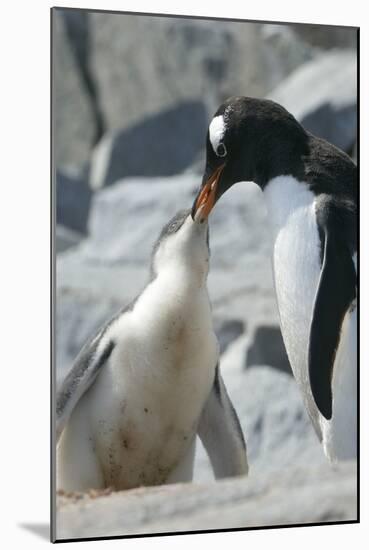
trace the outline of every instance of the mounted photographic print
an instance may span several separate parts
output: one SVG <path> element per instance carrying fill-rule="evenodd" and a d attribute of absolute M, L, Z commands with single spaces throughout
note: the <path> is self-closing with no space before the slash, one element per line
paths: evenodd
<path fill-rule="evenodd" d="M 63 541 L 358 522 L 357 468 L 358 448 L 357 273 L 358 184 L 357 167 L 357 60 L 358 28 L 201 18 L 54 8 L 51 15 L 52 35 L 53 356 L 52 375 L 52 540 Z"/>

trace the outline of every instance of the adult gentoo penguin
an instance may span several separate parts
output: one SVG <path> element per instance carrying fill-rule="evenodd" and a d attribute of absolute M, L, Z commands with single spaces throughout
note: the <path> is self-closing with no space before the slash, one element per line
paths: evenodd
<path fill-rule="evenodd" d="M 202 185 L 193 205 L 192 215 L 207 217 L 216 202 L 227 189 L 238 181 L 253 181 L 260 187 L 265 198 L 273 243 L 273 274 L 283 337 L 293 372 L 302 393 L 305 405 L 328 458 L 332 461 L 354 458 L 357 451 L 357 341 L 356 333 L 357 167 L 346 154 L 329 143 L 310 134 L 281 106 L 271 101 L 244 97 L 232 97 L 219 108 L 211 122 L 207 136 L 207 152 L 206 167 Z"/>
<path fill-rule="evenodd" d="M 58 446 L 57 451 L 57 488 L 69 491 L 81 491 L 111 487 L 117 490 L 142 486 L 192 480 L 196 433 L 200 437 L 208 453 L 216 477 L 243 475 L 248 471 L 246 448 L 238 418 L 225 388 L 219 369 L 218 343 L 213 331 L 211 309 L 206 286 L 209 258 L 208 231 L 207 223 L 200 223 L 199 215 L 194 222 L 189 210 L 179 212 L 164 228 L 153 250 L 150 282 L 138 297 L 99 331 L 83 349 L 57 395 L 56 404 Z"/>

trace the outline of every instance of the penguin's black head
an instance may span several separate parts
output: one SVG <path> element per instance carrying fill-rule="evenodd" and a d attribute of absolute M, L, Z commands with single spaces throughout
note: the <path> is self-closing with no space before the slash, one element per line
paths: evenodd
<path fill-rule="evenodd" d="M 241 181 L 253 181 L 263 189 L 270 179 L 279 175 L 286 174 L 298 176 L 301 170 L 301 156 L 307 152 L 307 134 L 293 116 L 280 105 L 270 100 L 242 97 L 232 97 L 222 104 L 215 114 L 209 126 L 206 141 L 206 165 L 201 188 L 195 200 L 192 210 L 193 219 L 200 207 L 203 215 L 207 217 L 217 200 L 234 184 Z"/>

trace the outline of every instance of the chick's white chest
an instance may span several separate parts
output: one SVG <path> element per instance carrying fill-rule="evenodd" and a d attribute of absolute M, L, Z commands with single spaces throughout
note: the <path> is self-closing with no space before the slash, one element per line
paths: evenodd
<path fill-rule="evenodd" d="M 133 311 L 122 318 L 112 330 L 112 339 L 116 333 L 117 344 L 108 367 L 101 375 L 95 387 L 93 419 L 97 450 L 107 479 L 105 483 L 123 488 L 145 484 L 155 484 L 163 482 L 195 437 L 198 421 L 212 384 L 218 352 L 217 344 L 212 328 L 210 308 L 207 293 L 204 287 L 197 288 L 190 285 L 173 284 L 162 276 L 152 282 L 140 298 Z"/>

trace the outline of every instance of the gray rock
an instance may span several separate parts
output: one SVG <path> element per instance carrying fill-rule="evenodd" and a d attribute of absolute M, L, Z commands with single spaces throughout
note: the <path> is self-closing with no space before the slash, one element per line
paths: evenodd
<path fill-rule="evenodd" d="M 223 320 L 218 319 L 214 319 L 214 327 L 215 331 L 219 344 L 220 354 L 223 354 L 232 342 L 245 332 L 245 325 L 244 321 L 235 319 Z"/>
<path fill-rule="evenodd" d="M 286 26 L 239 22 L 213 21 L 103 13 L 89 13 L 57 8 L 54 12 L 53 47 L 54 73 L 54 143 L 56 166 L 81 165 L 87 161 L 93 146 L 103 134 L 127 129 L 162 111 L 173 108 L 179 103 L 189 101 L 201 101 L 205 103 L 206 117 L 210 117 L 221 102 L 230 95 L 246 94 L 252 96 L 262 96 L 278 84 L 299 65 L 315 56 L 317 50 L 299 38 L 292 28 Z M 171 55 L 162 55 L 167 50 Z M 144 36 L 145 40 L 137 39 Z"/>
<path fill-rule="evenodd" d="M 226 59 L 233 59 L 234 41 L 229 24 L 170 18 L 127 15 L 93 14 L 91 20 L 93 32 L 92 64 L 101 95 L 102 107 L 110 129 L 125 128 L 154 113 L 172 106 L 181 101 L 206 96 L 213 111 L 218 101 L 218 89 L 222 87 L 222 82 L 229 80 L 230 69 Z M 256 37 L 255 30 L 250 27 L 251 40 Z M 144 36 L 146 40 L 137 40 L 138 36 Z M 171 55 L 162 55 L 169 50 Z"/>
<path fill-rule="evenodd" d="M 93 121 L 95 125 L 94 137 L 92 143 L 95 144 L 101 139 L 105 129 L 105 122 L 100 107 L 97 85 L 91 70 L 90 55 L 91 57 L 91 28 L 90 21 L 91 15 L 88 11 L 80 10 L 60 9 L 58 12 L 63 16 L 66 32 L 78 69 L 85 91 L 88 96 L 90 106 L 92 111 Z"/>
<path fill-rule="evenodd" d="M 89 229 L 90 237 L 78 252 L 86 260 L 90 263 L 99 264 L 121 264 L 126 263 L 143 264 L 148 271 L 152 247 L 163 226 L 174 214 L 179 209 L 191 204 L 191 192 L 200 184 L 198 179 L 187 175 L 170 178 L 133 178 L 122 180 L 117 184 L 95 194 L 91 210 L 89 222 Z"/>
<path fill-rule="evenodd" d="M 332 50 L 307 63 L 297 69 L 269 95 L 269 98 L 281 104 L 295 116 L 308 131 L 329 141 L 347 152 L 351 151 L 356 140 L 357 94 L 356 83 L 357 59 L 355 50 Z"/>
<path fill-rule="evenodd" d="M 209 114 L 213 113 L 220 103 L 230 95 L 262 96 L 276 85 L 300 63 L 311 57 L 309 45 L 300 46 L 300 41 L 292 31 L 282 28 L 279 34 L 284 34 L 281 47 L 268 47 L 263 32 L 264 25 L 255 23 L 195 20 L 189 19 L 95 13 L 91 15 L 91 62 L 100 94 L 101 106 L 109 129 L 125 128 L 152 114 L 172 106 L 181 101 L 204 98 Z M 146 37 L 142 41 L 137 37 Z"/>
<path fill-rule="evenodd" d="M 281 24 L 269 24 L 262 25 L 261 30 L 261 35 L 263 38 L 262 47 L 265 53 L 265 57 L 267 64 L 268 77 L 270 89 L 276 86 L 280 83 L 294 70 L 306 62 L 311 60 L 319 54 L 320 50 L 307 43 L 303 40 L 299 39 L 294 26 Z M 243 95 L 250 95 L 246 93 Z"/>
<path fill-rule="evenodd" d="M 86 233 L 91 201 L 92 192 L 85 180 L 78 176 L 73 175 L 57 169 L 56 176 L 56 221 L 57 223 L 80 233 Z"/>
<path fill-rule="evenodd" d="M 358 29 L 352 27 L 317 25 L 310 25 L 303 23 L 305 24 L 293 24 L 288 26 L 290 27 L 298 37 L 299 37 L 305 42 L 313 46 L 325 49 L 342 48 L 356 48 L 357 42 L 357 33 Z"/>
<path fill-rule="evenodd" d="M 292 371 L 289 362 L 282 336 L 279 326 L 261 326 L 256 328 L 253 340 L 248 350 L 245 366 L 248 367 L 258 365 L 269 365 L 288 374 L 292 375 Z"/>
<path fill-rule="evenodd" d="M 324 464 L 326 460 L 322 449 L 306 412 L 298 389 L 295 380 L 290 376 L 267 366 L 252 367 L 242 372 L 242 363 L 238 368 L 228 369 L 223 368 L 221 361 L 222 374 L 229 394 L 233 402 L 240 419 L 247 443 L 249 462 L 252 470 L 276 469 L 280 471 L 290 464 Z"/>
<path fill-rule="evenodd" d="M 54 162 L 56 167 L 66 166 L 79 166 L 88 160 L 94 137 L 95 127 L 94 115 L 88 95 L 86 91 L 80 71 L 69 40 L 66 33 L 65 22 L 59 10 L 53 10 L 52 20 L 53 24 L 52 30 L 53 36 L 52 44 L 53 76 L 52 84 L 53 90 L 53 126 L 52 131 L 53 139 Z"/>
<path fill-rule="evenodd" d="M 141 534 L 270 526 L 278 526 L 322 522 L 326 523 L 357 520 L 356 469 L 354 464 L 349 463 L 330 470 L 327 466 L 290 467 L 277 475 L 265 472 L 265 476 L 222 480 L 215 484 L 182 484 L 114 493 L 104 496 L 61 496 L 58 501 L 56 538 L 104 537 L 114 535 Z"/>
<path fill-rule="evenodd" d="M 93 153 L 90 172 L 90 185 L 94 189 L 113 184 L 121 178 L 134 176 L 147 176 L 151 177 L 173 175 L 183 171 L 195 162 L 203 148 L 207 125 L 207 114 L 204 104 L 199 101 L 188 101 L 177 104 L 171 108 L 149 116 L 130 128 L 106 134 Z"/>
<path fill-rule="evenodd" d="M 68 249 L 73 247 L 80 243 L 83 238 L 83 235 L 67 228 L 61 225 L 57 225 L 55 233 L 55 250 L 57 254 L 63 252 Z"/>

